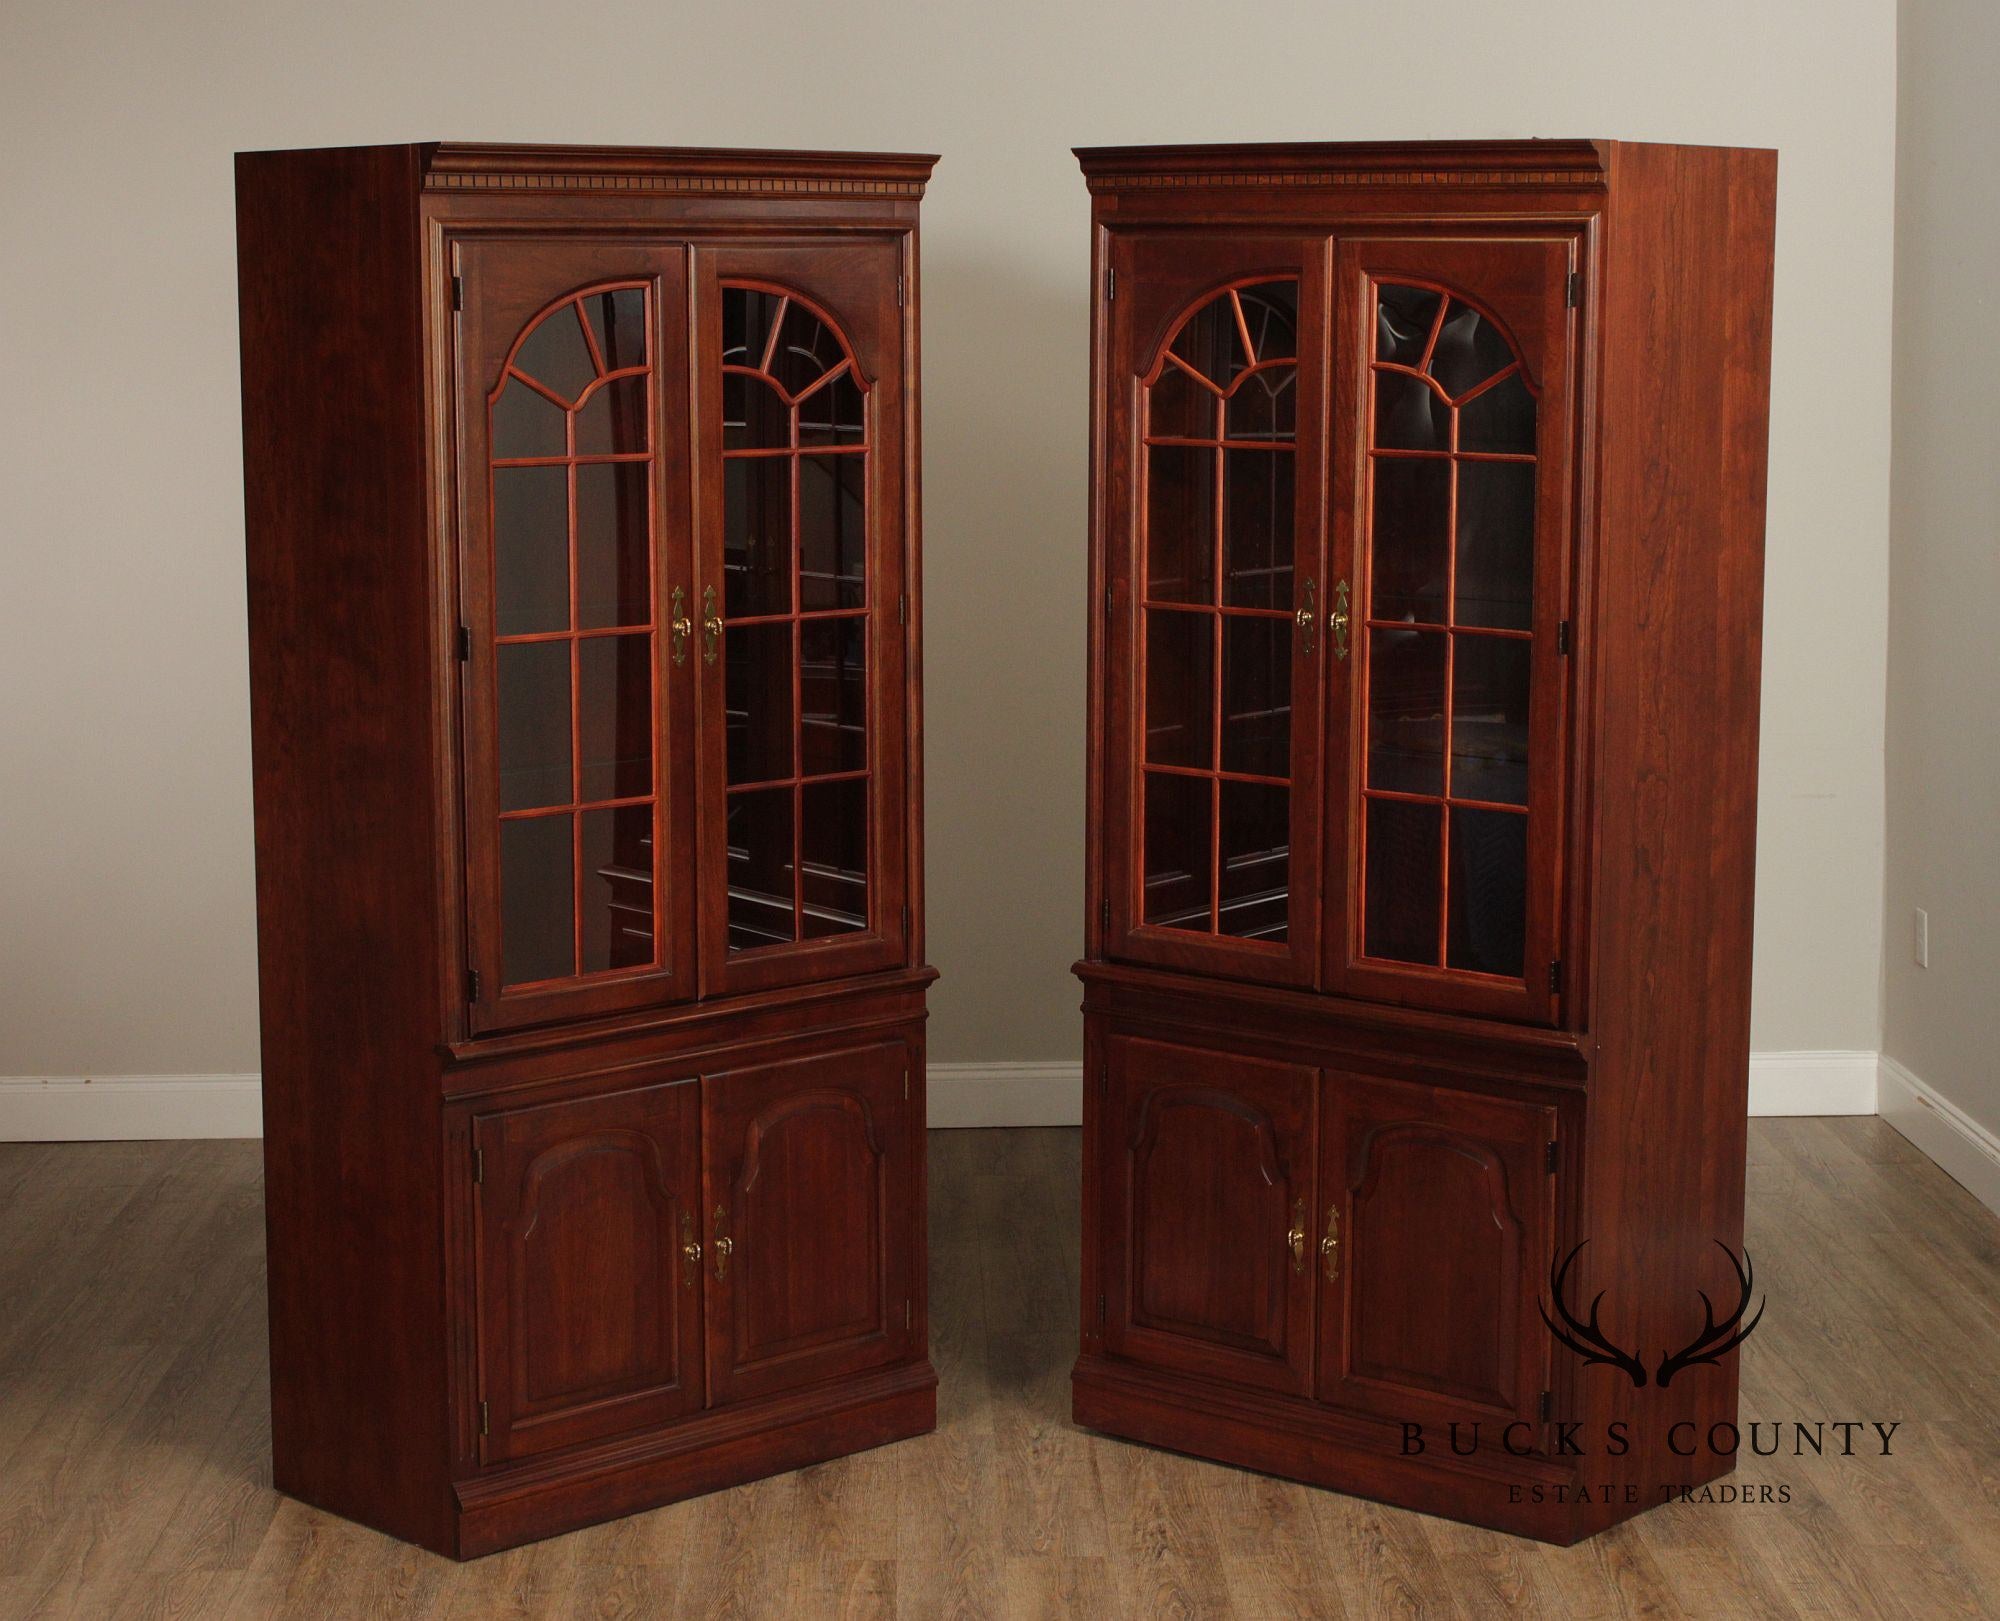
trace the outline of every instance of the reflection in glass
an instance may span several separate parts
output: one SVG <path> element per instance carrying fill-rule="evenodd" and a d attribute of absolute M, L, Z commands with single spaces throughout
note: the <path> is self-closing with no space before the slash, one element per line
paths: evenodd
<path fill-rule="evenodd" d="M 576 567 L 577 625 L 585 629 L 647 624 L 652 618 L 650 568 L 649 463 L 588 463 L 575 468 L 577 549 Z"/>
<path fill-rule="evenodd" d="M 866 769 L 868 763 L 865 620 L 859 617 L 801 621 L 800 728 L 801 774 L 810 776 Z"/>
<path fill-rule="evenodd" d="M 804 937 L 811 938 L 861 931 L 867 927 L 867 781 L 858 778 L 832 782 L 806 783 L 801 790 L 801 881 Z"/>
<path fill-rule="evenodd" d="M 584 297 L 583 304 L 585 318 L 590 324 L 605 371 L 609 372 L 645 366 L 647 362 L 647 337 L 645 329 L 645 297 L 643 289 L 633 287 L 616 289 Z"/>
<path fill-rule="evenodd" d="M 839 341 L 828 327 L 801 303 L 793 299 L 787 307 L 777 344 L 772 353 L 768 370 L 782 388 L 795 398 L 844 359 Z"/>
<path fill-rule="evenodd" d="M 1380 791 L 1442 794 L 1446 640 L 1444 633 L 1377 630 L 1370 637 L 1368 696 L 1369 709 L 1367 786 Z"/>
<path fill-rule="evenodd" d="M 802 446 L 857 444 L 864 434 L 863 396 L 849 370 L 810 394 L 799 406 L 799 438 Z"/>
<path fill-rule="evenodd" d="M 1153 926 L 1208 932 L 1211 924 L 1211 779 L 1149 772 L 1144 779 L 1144 860 L 1142 921 Z"/>
<path fill-rule="evenodd" d="M 724 612 L 730 617 L 785 613 L 792 608 L 792 457 L 747 457 L 724 459 Z"/>
<path fill-rule="evenodd" d="M 1253 363 L 1244 348 L 1231 299 L 1225 293 L 1209 301 L 1186 322 L 1171 344 L 1171 352 L 1219 387 L 1226 389 L 1235 376 Z"/>
<path fill-rule="evenodd" d="M 1441 893 L 1441 804 L 1370 798 L 1366 803 L 1366 840 L 1364 950 L 1367 956 L 1407 962 L 1436 964 L 1438 958 Z"/>
<path fill-rule="evenodd" d="M 1471 635 L 1454 636 L 1453 662 L 1451 794 L 1456 799 L 1527 805 L 1530 643 L 1524 639 Z"/>
<path fill-rule="evenodd" d="M 793 625 L 790 621 L 771 624 L 732 625 L 725 633 L 726 776 L 730 784 L 783 780 L 793 776 L 793 751 L 796 727 L 793 709 Z"/>
<path fill-rule="evenodd" d="M 1227 936 L 1282 942 L 1288 935 L 1290 791 L 1281 786 L 1224 780 L 1220 785 L 1220 844 L 1221 878 L 1218 931 Z"/>
<path fill-rule="evenodd" d="M 654 917 L 653 806 L 649 803 L 583 811 L 579 817 L 582 861 L 581 972 L 592 973 L 646 965 L 654 961 Z"/>
<path fill-rule="evenodd" d="M 651 636 L 643 634 L 585 637 L 578 644 L 578 718 L 581 747 L 579 773 L 580 803 L 651 795 L 653 746 Z"/>
<path fill-rule="evenodd" d="M 1294 280 L 1280 280 L 1238 288 L 1240 306 L 1255 349 L 1256 358 L 1261 364 L 1298 355 L 1296 328 L 1297 320 L 1298 285 Z"/>
<path fill-rule="evenodd" d="M 1512 363 L 1514 356 L 1506 339 L 1493 324 L 1468 305 L 1454 301 L 1438 334 L 1429 371 L 1450 398 L 1456 399 Z"/>
<path fill-rule="evenodd" d="M 1375 402 L 1375 444 L 1381 448 L 1438 451 L 1450 450 L 1450 407 L 1424 379 L 1393 371 L 1374 372 Z"/>
<path fill-rule="evenodd" d="M 496 632 L 502 636 L 565 630 L 569 625 L 568 500 L 567 471 L 561 466 L 493 469 L 493 524 Z"/>
<path fill-rule="evenodd" d="M 724 364 L 761 370 L 773 323 L 785 301 L 782 295 L 756 289 L 730 287 L 725 289 L 722 303 Z"/>
<path fill-rule="evenodd" d="M 866 517 L 865 504 L 867 460 L 859 455 L 803 456 L 798 459 L 799 605 L 805 611 L 863 607 L 865 600 Z"/>
<path fill-rule="evenodd" d="M 505 811 L 571 803 L 571 745 L 570 642 L 560 640 L 500 645 L 497 650 L 499 808 Z"/>
<path fill-rule="evenodd" d="M 1167 363 L 1147 392 L 1147 434 L 1154 437 L 1212 440 L 1219 434 L 1221 403 L 1216 393 L 1185 370 Z"/>
<path fill-rule="evenodd" d="M 575 412 L 575 450 L 578 455 L 639 454 L 647 450 L 649 434 L 647 379 L 642 375 L 614 379 L 597 387 Z"/>
<path fill-rule="evenodd" d="M 513 985 L 570 976 L 574 971 L 573 868 L 572 817 L 565 814 L 503 820 L 500 825 L 502 982 Z"/>
<path fill-rule="evenodd" d="M 1214 617 L 1207 613 L 1149 609 L 1146 616 L 1145 761 L 1150 764 L 1212 769 Z"/>
<path fill-rule="evenodd" d="M 1519 371 L 1471 397 L 1459 407 L 1459 450 L 1476 452 L 1530 454 L 1536 451 L 1536 405 Z"/>
<path fill-rule="evenodd" d="M 1524 968 L 1527 816 L 1456 806 L 1451 809 L 1451 854 L 1450 913 L 1447 934 L 1447 967 L 1519 978 Z"/>
<path fill-rule="evenodd" d="M 762 379 L 736 372 L 726 372 L 723 378 L 724 449 L 787 449 L 791 442 L 791 408 L 775 388 Z"/>
<path fill-rule="evenodd" d="M 1229 606 L 1289 610 L 1293 594 L 1294 528 L 1294 457 L 1288 449 L 1268 451 L 1234 450 L 1224 451 L 1223 533 L 1224 555 L 1224 602 Z"/>
<path fill-rule="evenodd" d="M 1221 768 L 1226 771 L 1277 777 L 1288 777 L 1291 716 L 1292 623 L 1288 619 L 1228 616 L 1223 619 L 1224 670 Z"/>
<path fill-rule="evenodd" d="M 1455 620 L 1456 624 L 1527 630 L 1532 622 L 1535 514 L 1535 467 L 1533 463 L 1464 461 L 1458 467 Z"/>
<path fill-rule="evenodd" d="M 1216 453 L 1207 448 L 1157 445 L 1148 449 L 1148 484 L 1146 514 L 1147 554 L 1146 594 L 1149 600 L 1200 603 L 1214 602 L 1215 493 Z"/>
<path fill-rule="evenodd" d="M 1386 283 L 1378 286 L 1376 360 L 1415 367 L 1421 364 L 1443 298 L 1439 293 L 1424 288 Z"/>
<path fill-rule="evenodd" d="M 567 454 L 567 415 L 561 406 L 516 379 L 509 379 L 492 406 L 492 455 L 495 459 L 558 458 Z"/>
<path fill-rule="evenodd" d="M 573 406 L 598 374 L 585 341 L 584 329 L 575 303 L 566 303 L 553 310 L 538 323 L 519 346 L 512 361 L 513 369 L 530 377 Z"/>
<path fill-rule="evenodd" d="M 793 789 L 783 788 L 728 794 L 726 820 L 728 879 L 726 908 L 729 948 L 737 952 L 795 940 Z"/>
<path fill-rule="evenodd" d="M 1234 441 L 1275 442 L 1292 440 L 1296 431 L 1297 366 L 1285 365 L 1257 370 L 1244 377 L 1225 404 L 1226 437 Z"/>
<path fill-rule="evenodd" d="M 1449 577 L 1452 463 L 1444 459 L 1379 457 L 1372 461 L 1372 617 L 1429 623 L 1444 623 Z"/>

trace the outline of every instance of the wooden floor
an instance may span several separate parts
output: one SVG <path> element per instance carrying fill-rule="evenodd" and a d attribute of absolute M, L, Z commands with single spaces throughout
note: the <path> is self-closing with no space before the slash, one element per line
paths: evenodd
<path fill-rule="evenodd" d="M 1898 1420 L 1891 1459 L 1746 1459 L 1734 1482 L 1789 1488 L 1789 1505 L 1667 1507 L 1571 1550 L 1558 1550 L 1080 1433 L 1066 1421 L 1077 1290 L 1077 1134 L 1027 1130 L 932 1134 L 935 1343 L 944 1386 L 938 1434 L 459 1567 L 279 1497 L 269 1489 L 258 1153 L 250 1142 L 0 1146 L 0 1615 L 159 1616 L 980 1616 L 1562 1616 L 1940 1615 L 2000 1613 L 2000 1223 L 1877 1120 L 1753 1121 L 1748 1243 L 1771 1307 L 1744 1355 L 1744 1419 Z"/>

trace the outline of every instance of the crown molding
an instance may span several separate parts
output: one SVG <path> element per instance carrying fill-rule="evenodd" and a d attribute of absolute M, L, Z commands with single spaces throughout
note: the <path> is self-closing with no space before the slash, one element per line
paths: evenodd
<path fill-rule="evenodd" d="M 1607 143 L 1583 140 L 1381 143 L 1325 143 L 1077 148 L 1074 152 L 1093 192 L 1201 187 L 1301 187 L 1468 186 L 1522 188 L 1601 188 L 1607 183 Z"/>
<path fill-rule="evenodd" d="M 425 148 L 424 188 L 431 192 L 607 192 L 625 194 L 706 194 L 921 199 L 936 156 L 923 154 L 727 149 L 501 145 L 442 143 Z"/>

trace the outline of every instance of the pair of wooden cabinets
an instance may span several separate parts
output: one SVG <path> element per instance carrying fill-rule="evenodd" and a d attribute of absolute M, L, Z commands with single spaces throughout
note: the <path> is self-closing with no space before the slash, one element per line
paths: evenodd
<path fill-rule="evenodd" d="M 1566 1543 L 1728 1467 L 1669 1442 L 1735 1416 L 1734 1356 L 1640 1383 L 1609 1354 L 1587 1362 L 1551 1328 L 1573 1311 L 1614 1339 L 1640 1373 L 1701 1336 L 1705 1299 L 1729 1301 L 1741 1237 L 1774 155 L 1604 141 L 1092 150 L 1079 153 L 1094 198 L 1093 571 L 1083 1322 L 1074 1412 L 1104 1430 Z"/>
<path fill-rule="evenodd" d="M 928 157 L 501 148 L 444 145 L 242 155 L 238 183 L 275 1479 L 289 1493 L 460 1557 L 930 1428 L 936 1411 L 925 1314 L 923 964 L 918 671 L 915 234 Z"/>

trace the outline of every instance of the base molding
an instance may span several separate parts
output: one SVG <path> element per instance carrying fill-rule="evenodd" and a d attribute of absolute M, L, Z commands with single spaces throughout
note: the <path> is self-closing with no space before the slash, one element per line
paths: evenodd
<path fill-rule="evenodd" d="M 0 1141 L 91 1141 L 256 1138 L 262 1135 L 261 1076 L 254 1073 L 205 1075 L 0 1077 Z"/>
<path fill-rule="evenodd" d="M 1995 1213 L 2000 1215 L 2000 1138 L 1895 1059 L 1882 1056 L 1879 1112 L 1882 1118 Z"/>

